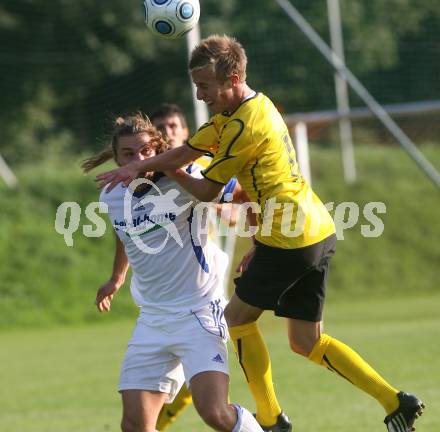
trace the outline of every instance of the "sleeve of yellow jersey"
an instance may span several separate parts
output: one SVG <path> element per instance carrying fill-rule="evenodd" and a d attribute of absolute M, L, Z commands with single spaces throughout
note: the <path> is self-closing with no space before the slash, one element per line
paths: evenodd
<path fill-rule="evenodd" d="M 208 179 L 223 184 L 227 184 L 232 177 L 238 174 L 249 161 L 255 157 L 255 148 L 253 144 L 250 128 L 246 128 L 242 120 L 238 119 L 233 119 L 224 126 L 221 133 L 218 150 L 215 155 L 208 168 L 204 170 L 202 174 Z"/>
<path fill-rule="evenodd" d="M 206 153 L 213 156 L 217 149 L 218 145 L 218 131 L 214 121 L 211 119 L 210 121 L 202 125 L 193 136 L 192 135 L 186 144 L 193 149 Z"/>

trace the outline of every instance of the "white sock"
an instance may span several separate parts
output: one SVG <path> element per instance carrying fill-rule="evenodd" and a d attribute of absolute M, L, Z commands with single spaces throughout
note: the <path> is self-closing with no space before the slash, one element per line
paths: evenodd
<path fill-rule="evenodd" d="M 253 415 L 245 408 L 239 405 L 233 404 L 237 412 L 237 422 L 232 432 L 263 432 L 262 428 L 258 423 Z"/>

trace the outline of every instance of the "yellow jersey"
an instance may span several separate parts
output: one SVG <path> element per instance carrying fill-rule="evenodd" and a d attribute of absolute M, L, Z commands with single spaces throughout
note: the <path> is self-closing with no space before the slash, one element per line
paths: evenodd
<path fill-rule="evenodd" d="M 291 249 L 303 247 L 317 243 L 335 232 L 334 223 L 326 208 L 299 172 L 295 153 L 286 124 L 270 99 L 259 92 L 245 101 L 232 113 L 216 114 L 190 138 L 188 145 L 193 148 L 213 155 L 211 163 L 202 173 L 207 179 L 225 185 L 234 175 L 248 195 L 251 201 L 257 204 L 254 210 L 257 214 L 258 230 L 255 237 L 257 241 L 272 247 Z"/>

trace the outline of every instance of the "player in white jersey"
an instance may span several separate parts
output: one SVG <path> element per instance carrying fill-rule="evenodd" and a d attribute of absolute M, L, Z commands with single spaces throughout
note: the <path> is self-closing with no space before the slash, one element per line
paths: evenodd
<path fill-rule="evenodd" d="M 198 224 L 193 222 L 198 216 L 194 208 L 197 201 L 181 187 L 160 172 L 152 177 L 138 181 L 145 187 L 140 191 L 131 193 L 126 187 L 120 185 L 108 193 L 104 190 L 100 196 L 100 201 L 107 204 L 109 218 L 121 242 L 133 271 L 131 283 L 131 293 L 136 303 L 142 308 L 142 312 L 151 316 L 165 313 L 172 314 L 177 317 L 192 310 L 196 310 L 224 294 L 219 282 L 224 272 L 226 254 L 220 251 L 223 259 L 219 261 L 218 249 L 209 242 L 206 234 L 200 235 L 197 230 Z M 197 175 L 200 168 L 192 166 L 192 175 Z"/>
<path fill-rule="evenodd" d="M 180 147 L 186 145 L 186 141 L 189 137 L 189 131 L 184 113 L 179 106 L 171 103 L 163 103 L 149 115 L 151 121 L 167 140 L 171 148 Z M 179 414 L 192 403 L 192 397 L 190 392 L 184 384 L 173 401 L 169 404 L 165 404 L 159 415 L 156 427 L 158 431 L 165 431 L 171 424 L 175 422 Z M 216 227 L 217 223 L 213 216 L 216 211 L 222 226 L 230 226 L 236 223 L 238 216 L 238 210 L 235 204 L 227 203 L 213 205 L 210 218 L 210 238 L 218 245 L 222 243 L 217 233 Z M 224 196 L 233 189 L 233 193 L 232 197 L 234 202 L 239 202 L 248 201 L 240 186 L 234 185 L 230 181 L 230 190 L 225 190 Z M 212 158 L 208 156 L 201 156 L 190 169 L 202 167 L 202 169 L 206 169 L 209 165 Z M 114 284 L 111 280 L 109 283 Z"/>
<path fill-rule="evenodd" d="M 118 271 L 125 276 L 129 264 L 133 272 L 131 291 L 141 310 L 121 370 L 119 389 L 122 396 L 123 408 L 122 431 L 127 432 L 154 432 L 159 411 L 164 402 L 173 398 L 184 378 L 191 389 L 195 407 L 204 421 L 217 431 L 262 431 L 253 416 L 241 406 L 228 404 L 227 333 L 222 314 L 222 269 L 225 265 L 224 258 L 199 230 L 200 224 L 192 223 L 198 215 L 195 211 L 196 200 L 163 175 L 157 173 L 137 180 L 138 185 L 133 192 L 122 187 L 100 196 L 108 206 L 109 216 L 115 229 L 119 243 L 128 260 Z M 90 158 L 83 166 L 86 171 L 107 160 L 110 149 L 117 163 L 122 166 L 131 161 L 143 159 L 164 151 L 166 146 L 160 135 L 148 120 L 139 115 L 117 120 L 111 148 L 94 158 Z M 99 311 L 109 310 L 113 296 L 117 290 L 110 291 L 100 288 L 96 300 Z"/>

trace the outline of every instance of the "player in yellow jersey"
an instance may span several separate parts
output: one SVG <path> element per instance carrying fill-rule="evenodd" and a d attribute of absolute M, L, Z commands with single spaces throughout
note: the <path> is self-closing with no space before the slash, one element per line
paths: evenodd
<path fill-rule="evenodd" d="M 423 404 L 416 396 L 396 390 L 347 345 L 322 332 L 322 315 L 329 262 L 335 251 L 336 242 L 333 221 L 324 206 L 299 173 L 287 128 L 272 102 L 263 94 L 254 92 L 246 83 L 246 53 L 235 39 L 225 36 L 212 36 L 203 40 L 192 52 L 190 63 L 191 77 L 197 88 L 197 97 L 205 102 L 214 115 L 189 141 L 186 147 L 98 176 L 102 185 L 110 183 L 110 188 L 122 181 L 127 185 L 142 170 L 163 170 L 197 198 L 206 201 L 212 200 L 234 174 L 259 211 L 257 215 L 258 231 L 255 237 L 255 245 L 242 262 L 242 276 L 236 280 L 236 290 L 225 311 L 231 338 L 257 404 L 257 419 L 264 429 L 271 432 L 289 430 L 283 423 L 281 409 L 274 403 L 271 417 L 262 415 L 257 402 L 262 399 L 271 379 L 269 357 L 266 346 L 257 326 L 257 321 L 263 310 L 273 310 L 275 315 L 287 318 L 289 345 L 293 351 L 334 372 L 373 397 L 384 407 L 386 414 L 384 421 L 389 432 L 411 432 L 416 418 L 422 413 Z M 214 156 L 202 179 L 194 179 L 178 168 L 207 151 Z"/>

